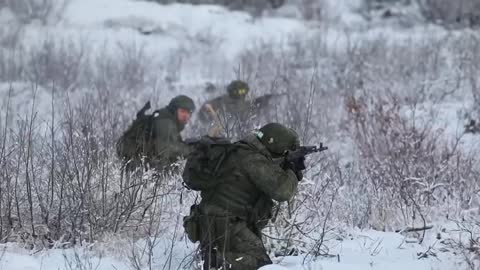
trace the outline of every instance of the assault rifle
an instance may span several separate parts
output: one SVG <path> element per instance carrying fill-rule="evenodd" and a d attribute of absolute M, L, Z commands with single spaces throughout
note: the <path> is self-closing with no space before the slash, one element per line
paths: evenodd
<path fill-rule="evenodd" d="M 262 96 L 256 98 L 252 100 L 252 103 L 254 107 L 258 108 L 262 108 L 270 105 L 271 100 L 278 97 L 285 95 L 287 94 L 285 93 L 280 93 L 278 94 L 266 94 Z"/>
<path fill-rule="evenodd" d="M 328 149 L 328 147 L 322 145 L 324 144 L 322 143 L 321 142 L 319 146 L 301 146 L 297 149 L 293 151 L 286 151 L 283 157 L 282 156 L 282 161 L 289 162 L 294 162 L 301 158 L 313 153 L 320 152 L 324 151 Z"/>
<path fill-rule="evenodd" d="M 298 147 L 298 149 L 291 151 L 286 151 L 280 158 L 276 158 L 275 157 L 274 162 L 278 164 L 283 168 L 285 168 L 288 164 L 292 163 L 295 164 L 299 164 L 300 159 L 304 158 L 308 155 L 313 153 L 325 151 L 329 148 L 323 145 L 321 142 L 319 146 L 302 146 Z M 296 167 L 302 170 L 306 169 L 303 166 L 303 162 L 301 162 L 299 167 Z"/>

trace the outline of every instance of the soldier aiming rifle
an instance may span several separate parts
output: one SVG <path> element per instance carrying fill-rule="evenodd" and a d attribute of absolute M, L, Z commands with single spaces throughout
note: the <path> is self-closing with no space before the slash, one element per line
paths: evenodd
<path fill-rule="evenodd" d="M 248 135 L 238 142 L 225 144 L 210 138 L 205 140 L 205 144 L 200 144 L 187 160 L 183 174 L 183 179 L 187 187 L 201 192 L 201 200 L 199 204 L 192 205 L 190 215 L 184 218 L 184 228 L 191 242 L 200 242 L 201 251 L 205 269 L 253 270 L 272 263 L 262 242 L 262 230 L 272 217 L 273 201 L 281 202 L 290 200 L 296 193 L 298 182 L 302 180 L 305 156 L 309 154 L 326 150 L 325 146 L 300 146 L 297 132 L 278 123 L 271 123 L 264 126 L 256 133 Z"/>

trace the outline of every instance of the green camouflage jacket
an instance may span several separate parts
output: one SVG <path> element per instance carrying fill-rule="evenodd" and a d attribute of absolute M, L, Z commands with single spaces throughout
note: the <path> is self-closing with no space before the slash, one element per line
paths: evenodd
<path fill-rule="evenodd" d="M 174 113 L 170 112 L 166 107 L 158 111 L 158 115 L 154 119 L 152 129 L 154 141 L 154 150 L 153 162 L 157 168 L 167 166 L 175 162 L 180 157 L 185 157 L 192 151 L 192 147 L 184 143 L 181 137 L 180 132 L 184 129 L 184 125 L 179 124 Z"/>
<path fill-rule="evenodd" d="M 284 170 L 277 164 L 273 162 L 271 155 L 261 142 L 257 139 L 255 135 L 250 135 L 238 142 L 249 147 L 238 147 L 223 163 L 219 174 L 222 179 L 218 185 L 211 190 L 201 192 L 202 200 L 200 204 L 200 208 L 203 213 L 208 215 L 229 216 L 238 217 L 245 220 L 249 223 L 265 223 L 271 216 L 271 212 L 273 204 L 272 199 L 280 202 L 290 200 L 296 191 L 298 181 L 293 171 L 289 170 Z"/>
<path fill-rule="evenodd" d="M 213 120 L 212 116 L 206 108 L 207 104 L 211 105 L 221 119 L 224 119 L 228 117 L 233 117 L 242 119 L 248 114 L 251 107 L 251 103 L 247 100 L 240 98 L 233 98 L 228 95 L 223 95 L 208 101 L 203 104 L 199 112 L 198 116 L 200 121 L 205 123 Z"/>

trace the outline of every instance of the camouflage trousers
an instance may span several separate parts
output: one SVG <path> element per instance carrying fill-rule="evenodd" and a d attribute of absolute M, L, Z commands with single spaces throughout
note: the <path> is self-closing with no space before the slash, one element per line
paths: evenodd
<path fill-rule="evenodd" d="M 255 229 L 248 226 L 246 222 L 237 218 L 201 215 L 201 246 L 202 258 L 204 262 L 203 269 L 207 270 L 211 267 L 215 269 L 230 270 L 255 270 L 262 266 L 272 263 L 266 251 L 259 234 L 254 233 Z"/>

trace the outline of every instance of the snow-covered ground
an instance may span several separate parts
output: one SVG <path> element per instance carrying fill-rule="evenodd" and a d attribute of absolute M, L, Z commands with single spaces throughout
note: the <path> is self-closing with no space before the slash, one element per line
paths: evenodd
<path fill-rule="evenodd" d="M 351 40 L 374 40 L 379 37 L 385 37 L 385 42 L 393 44 L 404 41 L 423 43 L 425 38 L 440 39 L 455 35 L 435 26 L 418 25 L 407 29 L 395 29 L 381 24 L 373 26 L 356 13 L 361 1 L 337 0 L 328 0 L 329 23 L 305 21 L 295 16 L 281 17 L 289 11 L 282 10 L 265 17 L 255 18 L 244 12 L 233 12 L 219 6 L 196 6 L 177 4 L 164 6 L 150 2 L 127 0 L 71 0 L 60 21 L 53 25 L 41 25 L 35 22 L 24 27 L 20 43 L 27 49 L 35 49 L 44 41 L 50 39 L 57 43 L 74 40 L 77 45 L 67 48 L 73 50 L 75 46 L 83 46 L 99 54 L 118 55 L 120 46 L 132 46 L 142 50 L 143 59 L 150 60 L 149 68 L 159 68 L 159 77 L 171 77 L 177 73 L 173 85 L 165 85 L 161 82 L 150 89 L 143 89 L 123 97 L 133 104 L 139 104 L 147 98 L 153 98 L 160 107 L 178 93 L 187 93 L 200 102 L 206 99 L 202 89 L 205 82 L 211 81 L 222 84 L 232 79 L 240 56 L 249 50 L 271 46 L 277 50 L 287 49 L 292 41 L 320 38 L 331 48 L 344 49 Z M 451 238 L 459 239 L 457 228 L 445 220 L 438 220 L 432 229 L 428 231 L 424 241 L 420 244 L 417 237 L 393 232 L 365 231 L 349 228 L 340 235 L 330 235 L 326 243 L 330 257 L 316 257 L 291 256 L 274 258 L 275 264 L 261 269 L 307 269 L 316 270 L 385 269 L 438 270 L 465 269 L 463 254 L 456 254 L 445 240 Z M 117 246 L 107 243 L 92 243 L 74 248 L 43 250 L 30 250 L 13 243 L 0 245 L 0 270 L 75 269 L 148 269 L 146 265 L 134 266 L 134 259 L 129 252 L 132 244 L 123 242 Z M 51 113 L 52 94 L 40 85 L 34 92 L 28 82 L 16 81 L 12 82 L 0 82 L 1 108 L 5 111 L 8 100 L 14 115 L 21 115 L 25 108 L 29 110 L 34 97 L 36 102 L 34 109 L 39 115 L 39 119 L 47 120 Z M 462 113 L 471 106 L 471 99 L 459 97 L 451 101 L 444 101 L 439 105 L 426 102 L 415 113 L 420 121 L 431 113 L 430 109 L 435 107 L 435 128 L 445 130 L 449 140 L 457 137 L 463 128 Z M 183 234 L 167 236 L 161 236 L 153 254 L 153 265 L 159 269 L 185 269 L 185 258 L 191 258 L 196 246 L 186 242 Z M 468 134 L 463 136 L 460 145 L 469 150 L 480 148 L 478 137 Z M 14 25 L 14 17 L 5 9 L 0 11 L 0 23 Z M 74 100 L 82 95 L 73 91 L 68 97 Z M 64 107 L 64 99 L 55 100 Z M 7 99 L 10 88 L 12 99 Z M 163 88 L 159 97 L 157 88 Z M 84 94 L 91 89 L 82 89 Z M 134 107 L 124 109 L 134 111 Z M 411 113 L 407 107 L 406 114 Z"/>
<path fill-rule="evenodd" d="M 418 244 L 417 239 L 396 233 L 379 232 L 370 230 L 366 231 L 352 230 L 345 239 L 332 239 L 328 241 L 331 257 L 311 257 L 297 256 L 277 257 L 273 259 L 275 265 L 265 266 L 261 270 L 279 270 L 283 269 L 300 270 L 304 269 L 315 270 L 364 270 L 371 269 L 380 270 L 384 269 L 401 270 L 405 269 L 416 270 L 429 270 L 464 269 L 462 263 L 462 257 L 453 255 L 451 250 L 442 243 L 442 239 L 436 239 L 438 233 L 428 233 L 423 244 Z M 77 269 L 121 270 L 135 269 L 130 251 L 131 246 L 123 242 L 118 246 L 109 248 L 108 245 L 116 244 L 105 244 L 91 244 L 87 246 L 75 248 L 32 251 L 21 248 L 13 244 L 1 245 L 2 255 L 0 262 L 0 269 L 17 270 L 62 269 L 68 270 Z M 186 262 L 196 250 L 192 244 L 186 243 L 183 236 L 178 236 L 172 255 L 163 251 L 169 249 L 169 239 L 155 247 L 153 262 L 154 269 L 185 269 Z M 439 233 L 442 237 L 447 236 L 448 232 Z M 172 258 L 171 268 L 168 267 L 170 262 L 169 258 Z"/>

